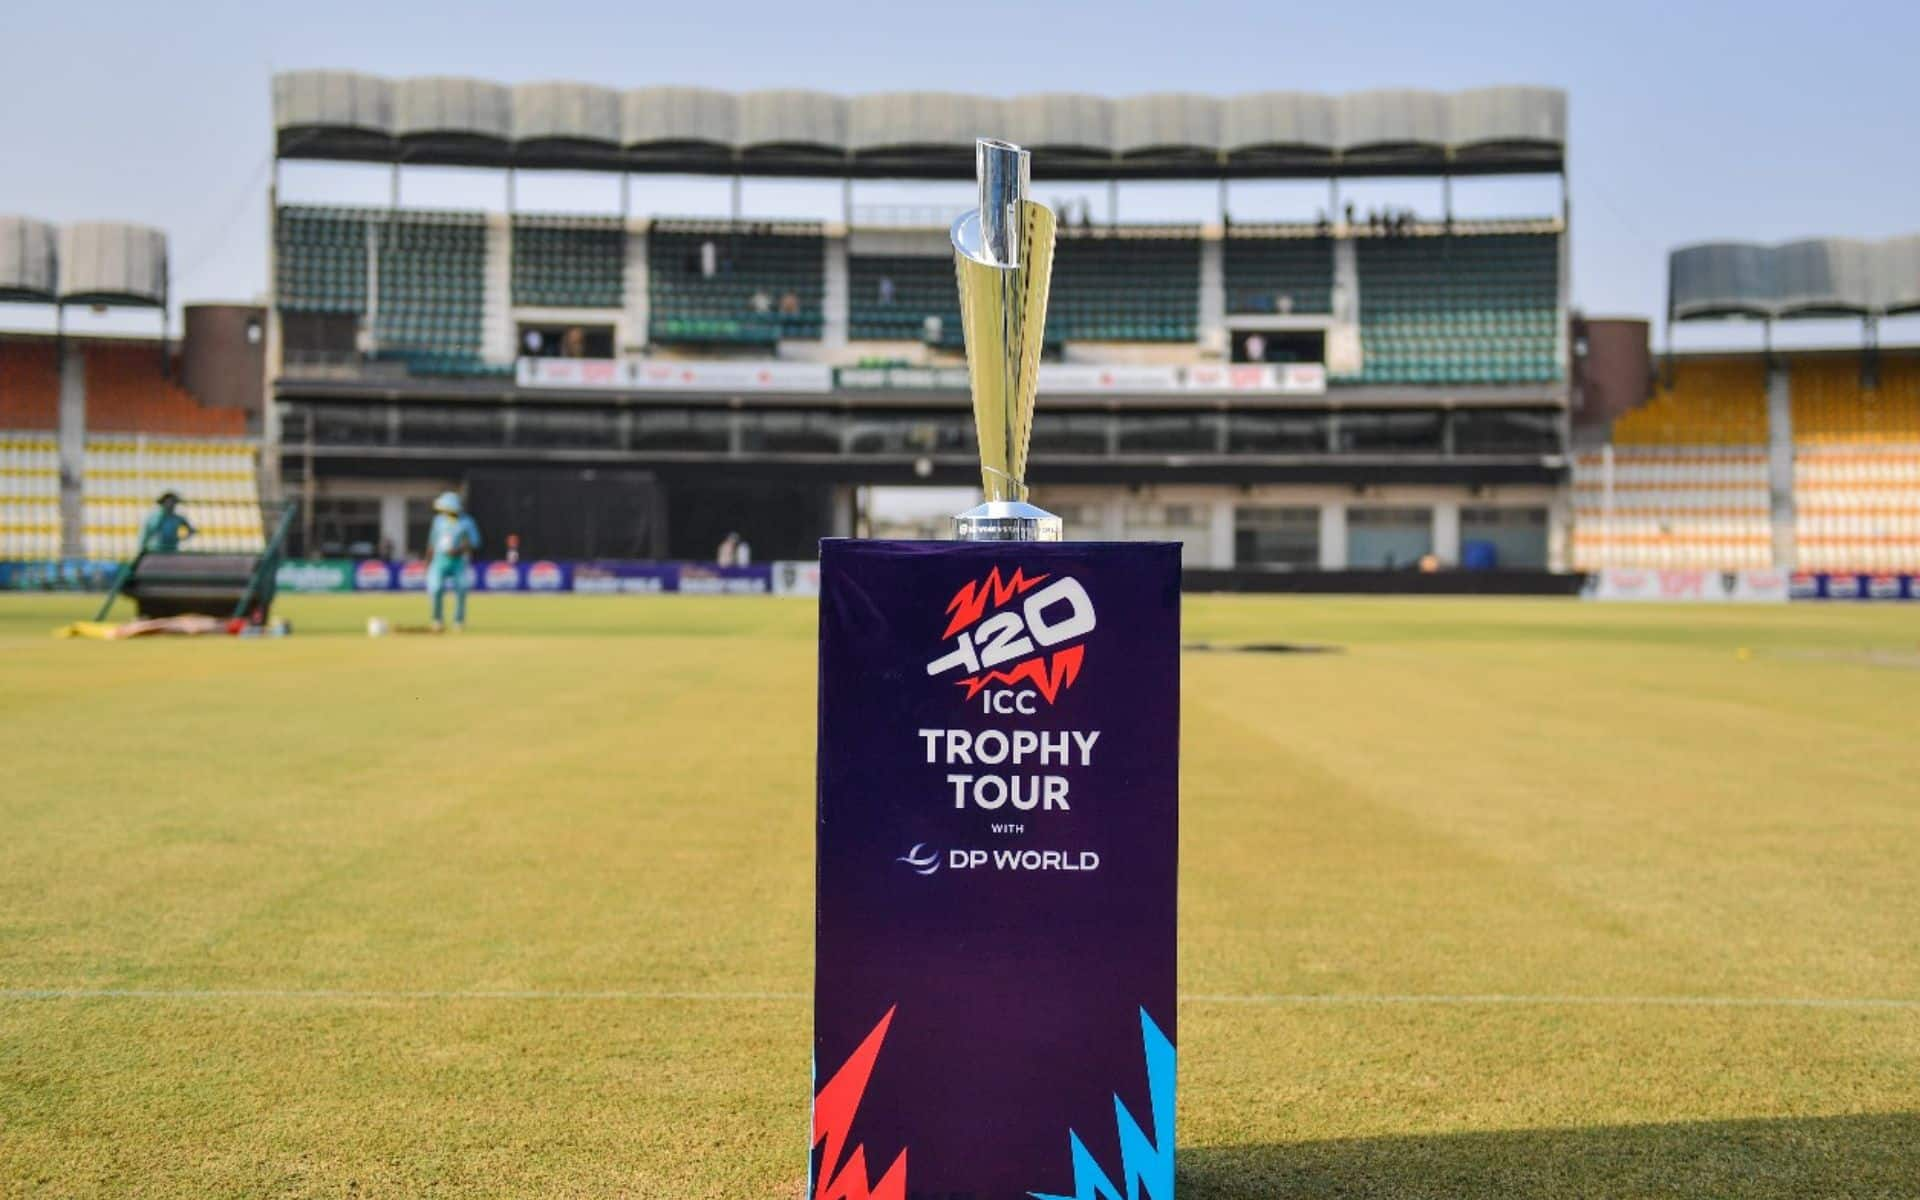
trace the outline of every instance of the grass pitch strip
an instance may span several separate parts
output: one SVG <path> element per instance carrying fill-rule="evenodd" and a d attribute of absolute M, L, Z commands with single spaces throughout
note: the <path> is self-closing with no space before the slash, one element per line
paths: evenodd
<path fill-rule="evenodd" d="M 367 639 L 367 616 L 413 619 L 419 599 L 290 597 L 291 639 L 61 643 L 47 632 L 89 608 L 83 597 L 0 597 L 0 1196 L 363 1196 L 796 1197 L 807 1153 L 814 612 L 807 602 L 748 598 L 475 597 L 472 629 L 460 637 Z M 1184 1197 L 1920 1196 L 1920 620 L 1900 606 L 1612 607 L 1553 601 L 1194 598 L 1188 608 L 1184 689 L 1180 1178 Z M 1232 652 L 1273 644 L 1340 647 L 1340 654 Z"/>

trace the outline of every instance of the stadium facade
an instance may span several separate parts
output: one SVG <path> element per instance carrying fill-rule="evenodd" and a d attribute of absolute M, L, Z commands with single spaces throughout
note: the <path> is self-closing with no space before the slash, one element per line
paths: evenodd
<path fill-rule="evenodd" d="M 1191 567 L 1408 568 L 1428 554 L 1454 564 L 1469 550 L 1522 570 L 1565 565 L 1568 357 L 1565 212 L 1502 221 L 1362 221 L 1339 202 L 1342 177 L 1562 171 L 1565 97 L 1544 89 L 1197 98 L 878 96 L 609 89 L 302 72 L 280 76 L 275 87 L 278 155 L 373 163 L 547 169 L 936 180 L 966 176 L 975 134 L 1007 135 L 1031 146 L 1042 179 L 1325 178 L 1330 198 L 1321 221 L 1290 225 L 1065 223 L 1057 250 L 1042 401 L 1032 441 L 1040 498 L 1082 536 L 1181 540 Z M 763 555 L 810 556 L 818 537 L 863 529 L 863 488 L 974 483 L 976 474 L 950 246 L 943 228 L 815 222 L 323 208 L 276 204 L 269 358 L 280 485 L 309 495 L 318 541 L 412 547 L 420 502 L 443 486 L 470 483 L 481 520 L 559 555 L 706 556 L 728 530 L 741 530 Z"/>
<path fill-rule="evenodd" d="M 189 305 L 182 340 L 0 337 L 0 559 L 108 558 L 125 552 L 146 497 L 171 486 L 236 543 L 258 538 L 258 498 L 303 500 L 296 546 L 312 556 L 403 558 L 419 550 L 434 494 L 461 487 L 486 528 L 537 558 L 707 559 L 727 532 L 744 533 L 760 558 L 810 558 L 819 536 L 876 532 L 870 490 L 977 482 L 951 254 L 944 227 L 859 221 L 852 180 L 966 178 L 975 134 L 998 132 L 1030 143 L 1042 181 L 1219 180 L 1219 219 L 1187 225 L 1129 224 L 1064 214 L 1033 447 L 1038 497 L 1081 537 L 1178 539 L 1196 577 L 1230 585 L 1403 586 L 1420 563 L 1500 587 L 1614 567 L 1908 571 L 1920 564 L 1920 356 L 1876 344 L 1879 319 L 1920 310 L 1920 239 L 1684 247 L 1671 257 L 1669 321 L 1857 316 L 1864 338 L 1845 350 L 1651 356 L 1646 321 L 1585 319 L 1570 309 L 1564 96 L 1548 89 L 1138 98 L 726 93 L 292 72 L 276 77 L 270 288 L 264 305 Z M 54 226 L 0 218 L 0 302 L 167 307 L 165 237 L 135 225 Z M 845 179 L 842 221 L 762 221 L 726 214 L 635 216 L 631 181 L 662 173 Z M 1560 211 L 1492 220 L 1354 213 L 1340 197 L 1353 176 L 1452 177 L 1527 173 L 1560 180 Z M 391 174 L 393 203 L 359 208 L 281 203 L 279 162 L 350 161 Z M 415 163 L 508 173 L 506 211 L 427 211 L 398 205 L 400 173 Z M 597 217 L 518 212 L 511 197 L 520 171 L 597 170 L 621 181 L 621 211 Z M 1319 220 L 1261 225 L 1228 219 L 1227 187 L 1235 179 L 1320 180 L 1328 192 Z"/>

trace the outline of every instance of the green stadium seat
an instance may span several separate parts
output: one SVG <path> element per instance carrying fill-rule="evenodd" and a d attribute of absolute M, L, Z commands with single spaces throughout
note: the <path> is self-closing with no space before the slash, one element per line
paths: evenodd
<path fill-rule="evenodd" d="M 482 214 L 286 206 L 278 212 L 276 233 L 277 293 L 283 311 L 363 314 L 372 310 L 367 259 L 369 229 L 373 229 L 378 255 L 377 333 L 380 359 L 405 363 L 411 372 L 432 375 L 460 375 L 492 373 L 480 359 L 482 318 L 485 306 L 486 224 Z"/>
<path fill-rule="evenodd" d="M 618 218 L 559 216 L 519 216 L 513 223 L 513 304 L 546 307 L 618 308 L 624 305 L 626 238 L 624 222 Z"/>
<path fill-rule="evenodd" d="M 1107 231 L 1089 232 L 1063 228 L 1056 244 L 1047 326 L 1047 341 L 1193 341 L 1198 331 L 1200 241 L 1196 234 L 1172 231 L 1141 236 L 1116 236 Z"/>
<path fill-rule="evenodd" d="M 776 230 L 700 222 L 656 222 L 649 235 L 650 340 L 659 343 L 770 346 L 783 339 L 818 340 L 824 323 L 824 230 L 784 224 Z M 703 244 L 713 242 L 716 271 L 710 276 L 702 271 Z M 779 313 L 780 300 L 790 294 L 798 301 L 798 312 Z M 755 303 L 756 295 L 764 298 L 765 309 Z"/>
<path fill-rule="evenodd" d="M 1229 236 L 1222 251 L 1227 310 L 1231 314 L 1293 313 L 1298 314 L 1325 314 L 1331 312 L 1333 273 L 1333 240 L 1328 237 L 1245 236 Z"/>
<path fill-rule="evenodd" d="M 1358 383 L 1512 384 L 1556 381 L 1562 372 L 1557 360 L 1558 244 L 1551 234 L 1497 234 L 1363 239 L 1356 243 L 1363 364 Z"/>

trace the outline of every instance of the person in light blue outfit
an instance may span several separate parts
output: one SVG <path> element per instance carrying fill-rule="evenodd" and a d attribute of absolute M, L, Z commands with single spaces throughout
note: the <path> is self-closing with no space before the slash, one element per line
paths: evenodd
<path fill-rule="evenodd" d="M 428 536 L 430 559 L 427 588 L 432 597 L 432 628 L 436 631 L 442 630 L 445 592 L 451 586 L 455 593 L 454 630 L 464 630 L 468 586 L 468 575 L 471 558 L 481 545 L 480 531 L 470 516 L 465 513 L 461 497 L 450 490 L 435 501 L 435 513 Z"/>

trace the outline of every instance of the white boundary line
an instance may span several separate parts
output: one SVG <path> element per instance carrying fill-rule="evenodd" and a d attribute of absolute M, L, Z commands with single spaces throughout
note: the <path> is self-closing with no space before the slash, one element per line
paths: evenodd
<path fill-rule="evenodd" d="M 0 988 L 0 1001 L 115 999 L 158 1000 L 277 1000 L 367 1002 L 432 1001 L 596 1001 L 741 1003 L 801 1001 L 810 997 L 804 992 L 600 990 L 389 990 L 367 989 L 278 989 Z"/>
<path fill-rule="evenodd" d="M 1184 1004 L 1260 1006 L 1442 1006 L 1631 1007 L 1885 1010 L 1920 1010 L 1920 999 L 1832 997 L 1739 997 L 1733 996 L 1525 994 L 1389 994 L 1339 993 L 1335 994 L 1184 994 L 1179 998 Z"/>
<path fill-rule="evenodd" d="M 772 991 L 611 990 L 190 989 L 189 988 L 0 988 L 0 1002 L 81 1000 L 219 1001 L 276 1000 L 331 1002 L 546 1001 L 552 1002 L 793 1003 L 809 1000 L 809 993 Z M 1189 1005 L 1268 1007 L 1471 1007 L 1475 1006 L 1855 1010 L 1920 1011 L 1920 999 L 1856 997 L 1761 997 L 1669 995 L 1467 994 L 1276 993 L 1272 994 L 1182 994 L 1180 1002 Z"/>

